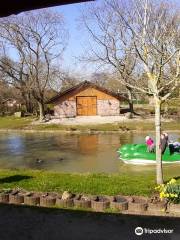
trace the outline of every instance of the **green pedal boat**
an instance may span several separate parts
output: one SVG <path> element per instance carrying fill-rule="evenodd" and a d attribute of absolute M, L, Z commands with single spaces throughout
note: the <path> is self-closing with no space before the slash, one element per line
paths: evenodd
<path fill-rule="evenodd" d="M 153 153 L 147 152 L 147 148 L 146 144 L 126 144 L 124 145 L 118 149 L 118 153 L 120 154 L 120 159 L 124 162 L 128 164 L 140 164 L 144 165 L 149 164 L 155 164 L 156 162 L 156 157 L 155 153 Z M 174 153 L 170 155 L 169 148 L 167 147 L 165 152 L 162 156 L 162 162 L 165 163 L 180 163 L 180 152 L 174 152 Z"/>

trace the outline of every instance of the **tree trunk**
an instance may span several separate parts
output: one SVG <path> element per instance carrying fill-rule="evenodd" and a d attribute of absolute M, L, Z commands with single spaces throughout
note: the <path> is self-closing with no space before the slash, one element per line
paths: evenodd
<path fill-rule="evenodd" d="M 160 113 L 161 107 L 161 100 L 156 97 L 154 98 L 155 102 L 155 122 L 156 140 L 156 178 L 157 184 L 162 184 L 163 182 L 163 177 L 162 160 L 161 143 L 161 111 Z"/>
<path fill-rule="evenodd" d="M 33 109 L 32 105 L 31 100 L 30 101 L 28 97 L 26 100 L 26 109 L 28 113 L 33 113 Z"/>
<path fill-rule="evenodd" d="M 32 101 L 33 101 L 32 97 L 30 93 L 27 93 L 27 97 L 28 111 L 29 113 L 33 113 L 33 106 Z"/>
<path fill-rule="evenodd" d="M 26 111 L 29 113 L 33 113 L 32 99 L 29 93 L 21 92 L 22 98 L 24 99 L 25 103 Z"/>
<path fill-rule="evenodd" d="M 44 118 L 44 113 L 45 115 L 44 110 L 44 103 L 38 101 L 39 113 L 39 119 L 41 122 Z"/>
<path fill-rule="evenodd" d="M 134 113 L 133 102 L 132 89 L 131 88 L 127 88 L 128 97 L 129 109 L 132 114 Z"/>

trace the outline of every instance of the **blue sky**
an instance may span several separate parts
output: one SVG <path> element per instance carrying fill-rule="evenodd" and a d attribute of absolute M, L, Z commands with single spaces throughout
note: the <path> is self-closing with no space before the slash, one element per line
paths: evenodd
<path fill-rule="evenodd" d="M 53 7 L 52 9 L 57 11 L 63 14 L 65 21 L 67 29 L 68 27 L 69 33 L 69 40 L 67 48 L 64 54 L 64 64 L 67 69 L 75 71 L 80 73 L 83 68 L 83 74 L 88 74 L 89 70 L 77 59 L 80 55 L 84 53 L 85 47 L 85 43 L 88 39 L 88 34 L 83 31 L 79 25 L 79 21 L 78 20 L 81 14 L 81 12 L 87 4 L 88 3 L 77 3 L 79 4 L 62 5 L 64 6 Z"/>

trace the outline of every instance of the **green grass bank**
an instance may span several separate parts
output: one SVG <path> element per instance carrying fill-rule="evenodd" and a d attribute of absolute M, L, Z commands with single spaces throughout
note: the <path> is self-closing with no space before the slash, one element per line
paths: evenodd
<path fill-rule="evenodd" d="M 13 116 L 10 116 L 6 117 L 0 117 L 0 129 L 13 129 L 17 130 L 21 129 L 25 129 L 29 127 L 34 119 L 35 118 L 29 117 L 27 117 L 17 118 Z"/>
<path fill-rule="evenodd" d="M 131 174 L 126 173 L 119 175 L 121 174 L 78 174 L 60 173 L 43 171 L 31 170 L 8 170 L 0 170 L 0 189 L 9 188 L 15 188 L 19 187 L 30 191 L 34 191 L 51 192 L 55 191 L 60 193 L 66 190 L 72 191 L 74 193 L 82 193 L 100 195 L 98 194 L 109 195 L 121 194 L 126 195 L 140 195 L 147 196 L 151 195 L 154 191 L 155 183 L 155 176 L 154 172 L 143 173 Z M 180 182 L 180 177 L 174 175 L 175 173 L 168 174 L 168 169 L 165 169 L 165 181 L 169 180 L 173 177 L 177 177 L 179 184 Z"/>

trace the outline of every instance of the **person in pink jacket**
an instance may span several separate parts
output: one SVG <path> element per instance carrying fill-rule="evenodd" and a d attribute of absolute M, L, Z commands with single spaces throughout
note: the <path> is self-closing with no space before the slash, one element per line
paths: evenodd
<path fill-rule="evenodd" d="M 146 141 L 147 149 L 148 152 L 154 152 L 155 148 L 154 142 L 152 138 L 150 136 L 146 136 L 145 141 Z"/>

